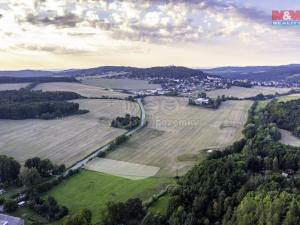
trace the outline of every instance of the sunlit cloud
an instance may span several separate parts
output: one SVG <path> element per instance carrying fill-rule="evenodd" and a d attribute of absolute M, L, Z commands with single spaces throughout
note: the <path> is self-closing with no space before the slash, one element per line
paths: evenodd
<path fill-rule="evenodd" d="M 194 47 L 186 51 L 192 51 L 208 46 L 213 50 L 216 46 L 227 47 L 231 51 L 247 47 L 255 47 L 265 52 L 273 52 L 273 48 L 270 44 L 284 48 L 291 48 L 291 42 L 295 41 L 299 34 L 299 29 L 275 29 L 271 24 L 270 12 L 262 11 L 255 7 L 248 7 L 237 2 L 233 1 L 203 0 L 193 0 L 189 1 L 177 0 L 118 1 L 112 0 L 32 0 L 21 1 L 16 0 L 2 0 L 0 4 L 0 49 L 6 52 L 27 51 L 46 52 L 56 55 L 68 55 L 73 54 L 90 55 L 119 54 L 125 50 L 127 55 L 132 50 L 132 54 L 150 52 L 146 50 L 154 46 L 166 47 L 171 50 L 187 44 Z M 293 43 L 293 47 L 300 47 L 300 44 Z"/>

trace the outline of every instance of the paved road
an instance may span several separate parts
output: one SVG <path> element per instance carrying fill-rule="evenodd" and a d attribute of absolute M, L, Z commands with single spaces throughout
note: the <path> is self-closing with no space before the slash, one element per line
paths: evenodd
<path fill-rule="evenodd" d="M 67 176 L 70 170 L 76 170 L 86 165 L 87 162 L 96 157 L 99 153 L 107 150 L 110 146 L 110 144 L 106 144 L 97 150 L 93 153 L 82 160 L 78 162 L 72 166 L 64 172 L 63 176 Z M 137 98 L 137 102 L 140 108 L 141 114 L 141 120 L 140 125 L 136 128 L 124 134 L 127 136 L 129 136 L 136 132 L 145 126 L 146 119 L 144 106 L 143 106 L 141 98 Z"/>

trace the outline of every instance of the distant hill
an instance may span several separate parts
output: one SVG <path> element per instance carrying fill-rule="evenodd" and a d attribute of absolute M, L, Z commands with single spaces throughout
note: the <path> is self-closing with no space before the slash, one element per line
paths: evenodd
<path fill-rule="evenodd" d="M 0 71 L 0 77 L 40 77 L 49 76 L 53 76 L 54 72 L 50 71 L 36 70 L 19 70 L 17 71 Z"/>
<path fill-rule="evenodd" d="M 91 76 L 95 75 L 104 74 L 111 72 L 130 72 L 134 70 L 139 69 L 134 67 L 114 66 L 102 66 L 100 67 L 91 68 L 85 69 L 78 69 L 68 70 L 57 72 L 56 71 L 55 75 L 64 76 L 78 76 L 82 75 Z"/>
<path fill-rule="evenodd" d="M 202 71 L 189 68 L 186 67 L 174 66 L 159 67 L 141 68 L 133 67 L 115 66 L 103 66 L 99 67 L 84 69 L 74 69 L 59 71 L 50 71 L 32 70 L 10 71 L 0 71 L 0 77 L 35 77 L 52 76 L 56 76 L 73 77 L 87 75 L 85 76 L 90 76 L 102 74 L 106 74 L 110 72 L 123 72 L 127 73 L 132 77 L 144 77 L 142 76 L 155 77 L 159 76 L 162 77 L 167 77 L 180 78 L 190 76 L 200 76 L 207 77 Z"/>
<path fill-rule="evenodd" d="M 272 81 L 281 80 L 296 81 L 300 81 L 300 64 L 289 64 L 291 65 L 271 66 L 258 66 L 236 67 L 222 67 L 210 69 L 205 69 L 202 71 L 209 73 L 215 74 L 225 78 L 238 79 L 260 80 L 263 81 L 274 80 Z"/>
<path fill-rule="evenodd" d="M 136 78 L 146 76 L 151 77 L 155 77 L 159 76 L 163 78 L 164 77 L 170 77 L 177 78 L 189 76 L 201 76 L 206 77 L 206 75 L 201 71 L 185 67 L 168 66 L 162 67 L 139 68 L 134 67 L 112 66 L 102 66 L 104 67 L 99 67 L 87 69 L 71 71 L 65 71 L 57 73 L 55 74 L 57 75 L 68 76 L 77 76 L 81 75 L 91 76 L 101 74 L 105 74 L 109 72 L 123 72 L 127 73 L 132 77 Z"/>
<path fill-rule="evenodd" d="M 178 78 L 196 76 L 206 78 L 208 74 L 231 79 L 245 79 L 263 81 L 277 80 L 300 81 L 300 64 L 289 64 L 291 65 L 271 66 L 257 66 L 235 67 L 221 67 L 210 69 L 194 69 L 178 66 L 169 66 L 157 67 L 143 68 L 119 66 L 106 66 L 84 69 L 74 69 L 59 71 L 28 70 L 12 71 L 0 71 L 0 77 L 10 76 L 15 77 L 33 77 L 56 76 L 62 76 L 73 77 L 85 75 L 90 76 L 105 74 L 112 72 L 124 72 L 134 78 L 146 76 L 151 77 L 167 77 Z"/>

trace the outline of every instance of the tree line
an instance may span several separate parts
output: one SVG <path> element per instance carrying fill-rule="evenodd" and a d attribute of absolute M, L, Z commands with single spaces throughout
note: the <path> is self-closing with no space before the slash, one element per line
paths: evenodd
<path fill-rule="evenodd" d="M 73 77 L 9 77 L 3 76 L 5 77 L 0 77 L 0 83 L 32 83 L 32 82 L 36 83 L 40 83 L 57 82 L 80 82 Z"/>
<path fill-rule="evenodd" d="M 80 98 L 84 98 L 82 96 L 76 93 L 70 92 L 52 92 L 30 91 L 23 89 L 18 91 L 14 90 L 6 91 L 0 91 L 0 119 L 25 119 L 29 118 L 50 119 L 75 114 L 89 112 L 86 110 L 79 110 L 79 104 L 72 102 L 67 102 L 67 100 L 71 100 Z"/>

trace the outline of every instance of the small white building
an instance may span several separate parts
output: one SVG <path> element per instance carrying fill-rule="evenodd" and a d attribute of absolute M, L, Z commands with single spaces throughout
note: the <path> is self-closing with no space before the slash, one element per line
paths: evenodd
<path fill-rule="evenodd" d="M 195 104 L 197 105 L 208 104 L 209 103 L 209 99 L 207 98 L 198 98 L 194 100 Z"/>

